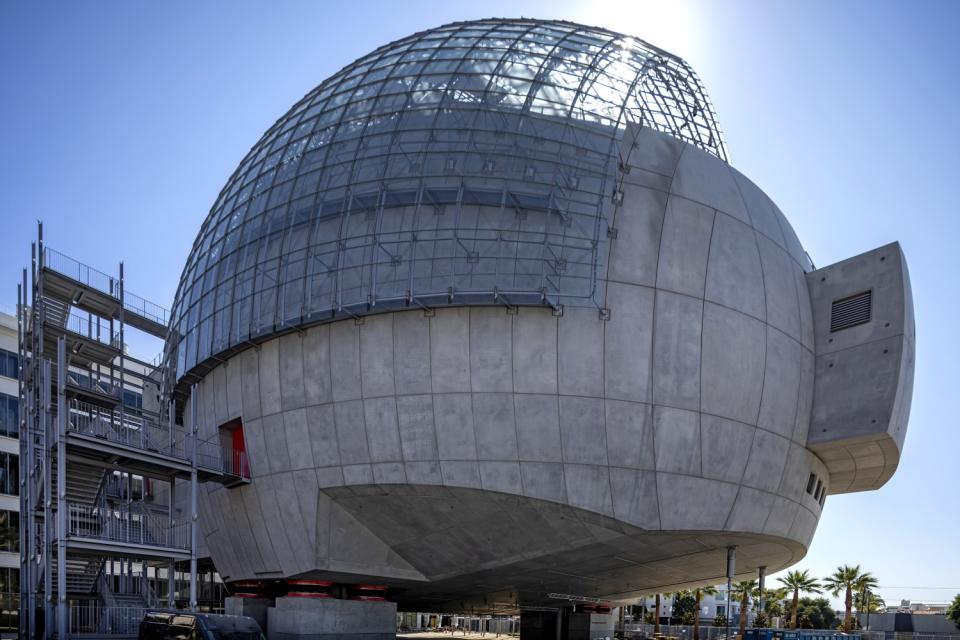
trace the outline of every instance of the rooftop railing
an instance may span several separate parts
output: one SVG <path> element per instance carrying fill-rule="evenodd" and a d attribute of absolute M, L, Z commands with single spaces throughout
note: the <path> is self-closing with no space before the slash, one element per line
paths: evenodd
<path fill-rule="evenodd" d="M 80 262 L 49 247 L 44 247 L 44 265 L 88 287 L 95 289 L 112 297 L 119 301 L 120 297 L 120 286 L 119 279 Z M 165 326 L 168 324 L 169 316 L 168 310 L 129 291 L 124 291 L 124 309 Z"/>

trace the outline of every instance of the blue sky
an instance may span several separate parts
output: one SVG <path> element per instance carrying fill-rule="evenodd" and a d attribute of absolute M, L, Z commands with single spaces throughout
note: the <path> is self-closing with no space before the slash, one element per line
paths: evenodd
<path fill-rule="evenodd" d="M 124 259 L 132 291 L 168 307 L 195 233 L 226 179 L 252 144 L 295 101 L 330 74 L 381 43 L 450 21 L 495 16 L 561 18 L 603 26 L 635 35 L 688 59 L 706 84 L 724 129 L 733 165 L 757 182 L 784 210 L 815 263 L 820 267 L 894 240 L 901 241 L 910 266 L 917 314 L 918 353 L 913 413 L 899 472 L 881 491 L 830 497 L 809 554 L 798 566 L 823 576 L 841 563 L 861 564 L 878 576 L 886 600 L 947 601 L 960 591 L 959 429 L 954 408 L 960 358 L 957 336 L 957 170 L 960 165 L 960 126 L 957 122 L 960 4 L 945 2 L 622 2 L 555 0 L 547 2 L 221 2 L 0 3 L 0 243 L 0 309 L 12 312 L 20 270 L 27 262 L 36 219 L 43 218 L 49 245 L 106 270 Z"/>

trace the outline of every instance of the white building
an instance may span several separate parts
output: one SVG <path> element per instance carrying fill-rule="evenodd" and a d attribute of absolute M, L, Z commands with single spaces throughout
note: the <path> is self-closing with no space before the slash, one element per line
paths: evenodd
<path fill-rule="evenodd" d="M 0 632 L 16 631 L 17 626 L 16 619 L 19 594 L 19 440 L 19 392 L 17 379 L 19 365 L 16 317 L 0 311 Z"/>

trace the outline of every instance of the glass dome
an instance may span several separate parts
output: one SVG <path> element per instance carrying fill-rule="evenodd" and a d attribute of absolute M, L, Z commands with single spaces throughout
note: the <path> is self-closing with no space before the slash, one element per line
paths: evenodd
<path fill-rule="evenodd" d="M 726 151 L 713 110 L 695 73 L 683 60 L 634 38 L 601 29 L 557 21 L 492 19 L 446 25 L 393 42 L 352 63 L 313 89 L 263 135 L 230 178 L 203 224 L 183 272 L 174 303 L 166 354 L 179 383 L 200 377 L 215 357 L 296 327 L 394 308 L 463 304 L 601 305 L 607 242 L 606 220 L 617 164 L 617 143 L 629 122 L 660 130 L 727 160 Z"/>

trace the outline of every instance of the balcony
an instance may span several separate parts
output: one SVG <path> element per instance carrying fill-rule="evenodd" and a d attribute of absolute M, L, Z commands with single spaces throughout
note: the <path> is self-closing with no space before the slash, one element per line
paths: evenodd
<path fill-rule="evenodd" d="M 141 503 L 133 503 L 129 506 L 92 506 L 80 503 L 67 502 L 68 543 L 73 547 L 102 551 L 117 550 L 123 552 L 132 548 L 142 557 L 154 556 L 161 557 L 189 557 L 190 541 L 190 523 L 185 521 L 171 524 L 168 518 L 150 513 Z"/>
<path fill-rule="evenodd" d="M 121 307 L 121 291 L 119 279 L 104 273 L 46 246 L 43 255 L 43 265 L 45 272 L 45 290 L 74 306 L 107 318 L 119 319 Z M 127 324 L 158 337 L 164 338 L 169 318 L 169 311 L 163 307 L 125 290 L 122 305 L 124 320 Z"/>
<path fill-rule="evenodd" d="M 122 457 L 130 465 L 130 470 L 145 472 L 156 470 L 149 467 L 161 464 L 168 468 L 172 465 L 182 474 L 190 473 L 193 453 L 190 436 L 186 431 L 157 421 L 149 417 L 111 411 L 89 403 L 75 400 L 70 402 L 70 411 L 67 423 L 67 434 L 74 436 L 69 442 L 76 448 L 81 448 L 83 457 L 116 460 Z M 249 482 L 250 474 L 246 452 L 236 450 L 217 441 L 197 442 L 196 463 L 200 480 L 221 482 L 229 487 Z"/>

